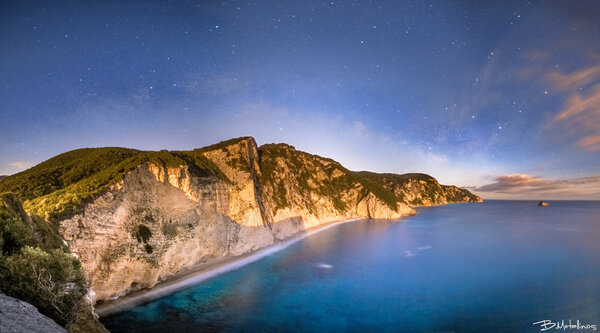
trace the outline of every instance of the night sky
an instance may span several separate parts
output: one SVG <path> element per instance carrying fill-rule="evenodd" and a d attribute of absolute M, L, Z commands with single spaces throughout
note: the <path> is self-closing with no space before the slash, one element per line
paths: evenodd
<path fill-rule="evenodd" d="M 118 146 L 150 150 L 196 148 L 234 137 L 253 135 L 259 144 L 284 141 L 302 150 L 333 158 L 350 169 L 383 172 L 426 172 L 443 183 L 469 187 L 485 198 L 548 199 L 600 199 L 600 1 L 438 1 L 305 1 L 197 2 L 155 1 L 40 2 L 2 1 L 0 13 L 0 174 L 14 174 L 60 153 L 80 147 Z"/>

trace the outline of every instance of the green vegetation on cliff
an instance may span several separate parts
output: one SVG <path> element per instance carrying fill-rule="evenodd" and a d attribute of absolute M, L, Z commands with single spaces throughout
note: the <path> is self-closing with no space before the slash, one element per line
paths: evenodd
<path fill-rule="evenodd" d="M 442 185 L 433 177 L 429 175 L 421 173 L 396 174 L 388 173 L 382 174 L 364 171 L 358 173 L 363 177 L 375 183 L 381 184 L 385 188 L 401 197 L 403 192 L 410 191 L 410 186 L 418 186 L 418 190 L 419 196 L 415 196 L 415 198 L 407 202 L 409 205 L 423 205 L 425 200 L 433 204 L 446 203 L 442 200 L 449 202 L 480 202 L 481 198 L 467 190 L 459 188 L 455 186 Z"/>
<path fill-rule="evenodd" d="M 51 193 L 57 190 L 63 189 L 79 181 L 94 175 L 140 153 L 140 151 L 130 149 L 106 147 L 108 148 L 87 148 L 74 150 L 58 155 L 23 172 L 7 177 L 0 184 L 0 193 L 8 190 L 16 193 L 21 200 L 25 201 Z"/>
<path fill-rule="evenodd" d="M 293 146 L 285 144 L 266 144 L 259 148 L 261 172 L 263 184 L 270 184 L 274 189 L 274 200 L 277 205 L 274 209 L 286 208 L 288 204 L 284 182 L 287 177 L 294 177 L 299 186 L 296 190 L 300 193 L 308 193 L 315 192 L 320 195 L 330 198 L 338 211 L 342 211 L 348 208 L 343 199 L 344 193 L 358 186 L 362 188 L 365 195 L 371 193 L 393 210 L 397 210 L 397 205 L 402 199 L 389 190 L 383 187 L 382 184 L 365 177 L 361 173 L 350 171 L 334 160 L 296 150 Z M 314 173 L 317 169 L 322 169 L 325 173 L 324 177 L 316 177 Z M 290 169 L 284 171 L 283 165 Z M 310 180 L 314 185 L 309 185 Z M 334 172 L 338 173 L 334 177 Z"/>
<path fill-rule="evenodd" d="M 213 176 L 228 181 L 223 174 L 203 153 L 213 149 L 219 149 L 244 138 L 230 140 L 216 145 L 190 151 L 142 151 L 130 149 L 110 147 L 104 148 L 87 148 L 70 151 L 54 157 L 27 170 L 0 180 L 0 192 L 14 192 L 23 203 L 27 211 L 50 221 L 60 220 L 71 216 L 77 212 L 87 203 L 91 201 L 122 179 L 124 175 L 136 168 L 143 163 L 152 163 L 167 167 L 187 166 L 192 174 L 199 177 L 209 177 Z"/>
<path fill-rule="evenodd" d="M 130 149 L 112 148 L 88 148 L 75 150 L 59 155 L 20 173 L 7 177 L 0 182 L 0 192 L 14 192 L 25 204 L 25 208 L 30 212 L 49 220 L 61 218 L 74 212 L 87 202 L 105 190 L 122 176 L 126 172 L 136 167 L 141 160 L 139 157 L 142 152 Z"/>
<path fill-rule="evenodd" d="M 225 162 L 235 169 L 242 169 L 248 171 L 243 156 L 232 156 L 227 148 L 246 140 L 255 146 L 254 138 L 240 137 L 190 151 L 142 151 L 131 149 L 110 147 L 106 148 L 87 148 L 75 150 L 59 155 L 22 172 L 0 180 L 0 192 L 14 192 L 22 202 L 26 211 L 49 221 L 57 221 L 71 216 L 123 178 L 126 174 L 146 162 L 168 167 L 186 166 L 192 175 L 198 177 L 212 177 L 230 183 L 226 176 L 206 154 L 219 149 L 226 153 Z M 289 207 L 290 199 L 284 178 L 293 176 L 298 193 L 313 193 L 330 198 L 337 210 L 342 211 L 348 208 L 343 196 L 349 189 L 360 188 L 364 195 L 371 193 L 394 211 L 400 201 L 413 205 L 420 205 L 420 199 L 405 200 L 403 189 L 413 180 L 423 184 L 420 197 L 436 203 L 441 193 L 450 201 L 463 202 L 465 197 L 472 201 L 479 201 L 478 197 L 465 190 L 439 184 L 433 177 L 423 174 L 382 174 L 350 171 L 334 160 L 298 151 L 286 144 L 267 144 L 258 148 L 260 167 L 260 183 L 272 188 L 273 201 L 276 205 L 275 210 Z M 326 177 L 316 177 L 314 173 L 318 169 L 326 173 Z"/>
<path fill-rule="evenodd" d="M 11 194 L 5 193 L 0 195 L 0 291 L 10 296 L 24 300 L 37 307 L 39 311 L 64 326 L 75 322 L 87 289 L 82 269 L 79 260 L 69 252 L 55 229 L 46 222 L 35 217 L 30 217 L 23 211 L 17 197 Z"/>

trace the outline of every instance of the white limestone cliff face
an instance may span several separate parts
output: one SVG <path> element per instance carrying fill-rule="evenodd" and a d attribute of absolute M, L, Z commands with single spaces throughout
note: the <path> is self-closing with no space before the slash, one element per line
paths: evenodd
<path fill-rule="evenodd" d="M 429 184 L 425 181 L 421 180 L 410 180 L 397 192 L 402 193 L 408 202 L 417 203 L 422 206 L 429 206 L 449 203 L 440 184 L 436 181 Z"/>
<path fill-rule="evenodd" d="M 60 222 L 59 231 L 72 250 L 79 257 L 97 301 L 121 296 L 133 290 L 150 287 L 185 268 L 198 263 L 210 263 L 226 257 L 241 255 L 269 245 L 275 241 L 289 237 L 308 228 L 334 221 L 358 217 L 392 219 L 415 213 L 413 209 L 402 201 L 393 209 L 360 184 L 350 184 L 348 189 L 334 195 L 337 199 L 316 190 L 343 175 L 342 170 L 333 170 L 329 176 L 325 167 L 331 162 L 307 159 L 303 168 L 313 176 L 307 178 L 309 188 L 300 188 L 302 175 L 282 160 L 270 183 L 284 186 L 288 203 L 284 208 L 276 202 L 274 188 L 262 174 L 259 152 L 253 139 L 245 139 L 221 148 L 202 153 L 220 170 L 222 176 L 198 176 L 185 165 L 174 167 L 150 163 L 141 165 L 108 191 L 86 206 L 81 213 Z"/>
<path fill-rule="evenodd" d="M 336 162 L 316 156 L 296 151 L 293 147 L 285 145 L 278 145 L 271 154 L 269 163 L 273 169 L 271 179 L 267 179 L 263 184 L 262 200 L 266 213 L 272 224 L 276 239 L 282 239 L 305 229 L 329 222 L 359 217 L 379 219 L 394 219 L 416 213 L 413 209 L 403 202 L 398 201 L 395 208 L 391 208 L 358 182 L 346 179 L 348 171 L 342 169 Z"/>
<path fill-rule="evenodd" d="M 227 255 L 229 230 L 235 226 L 223 212 L 227 209 L 227 188 L 213 180 L 207 179 L 202 183 L 192 184 L 190 180 L 185 180 L 185 170 L 169 170 L 153 165 L 143 165 L 125 177 L 121 185 L 106 193 L 87 206 L 83 212 L 60 223 L 59 231 L 67 242 L 71 250 L 78 255 L 92 288 L 96 294 L 96 300 L 119 296 L 132 289 L 152 286 L 159 280 L 199 261 Z M 189 186 L 186 191 L 172 185 L 178 173 L 183 176 L 177 184 L 185 184 Z"/>
<path fill-rule="evenodd" d="M 247 139 L 226 147 L 206 152 L 205 156 L 214 163 L 229 181 L 228 190 L 228 208 L 223 213 L 235 223 L 235 231 L 230 240 L 229 255 L 238 255 L 267 246 L 273 243 L 273 236 L 263 216 L 260 199 L 260 185 L 258 179 L 260 175 L 260 169 L 258 161 L 258 149 L 253 139 Z"/>

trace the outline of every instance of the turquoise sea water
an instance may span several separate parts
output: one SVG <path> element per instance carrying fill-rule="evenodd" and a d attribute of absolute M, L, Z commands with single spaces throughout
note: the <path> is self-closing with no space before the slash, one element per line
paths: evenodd
<path fill-rule="evenodd" d="M 600 326 L 600 202 L 553 201 L 549 207 L 538 207 L 536 202 L 510 201 L 489 201 L 481 204 L 459 204 L 420 209 L 416 216 L 396 221 L 363 220 L 339 225 L 309 237 L 279 252 L 243 267 L 168 296 L 100 320 L 113 332 L 193 332 L 216 331 L 249 332 L 279 331 L 314 332 L 366 331 L 395 332 L 435 332 L 444 331 L 467 332 L 539 332 L 541 327 L 532 323 L 543 320 L 575 322 Z"/>

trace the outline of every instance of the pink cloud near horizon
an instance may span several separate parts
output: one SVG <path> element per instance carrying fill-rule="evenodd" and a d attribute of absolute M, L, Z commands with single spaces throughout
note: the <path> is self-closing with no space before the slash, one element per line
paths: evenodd
<path fill-rule="evenodd" d="M 575 197 L 582 198 L 588 196 L 591 198 L 600 194 L 600 176 L 585 177 L 569 179 L 547 179 L 543 177 L 533 176 L 526 174 L 507 174 L 494 177 L 493 182 L 477 187 L 472 188 L 473 191 L 485 193 L 493 196 L 504 197 L 524 198 L 541 197 Z"/>

